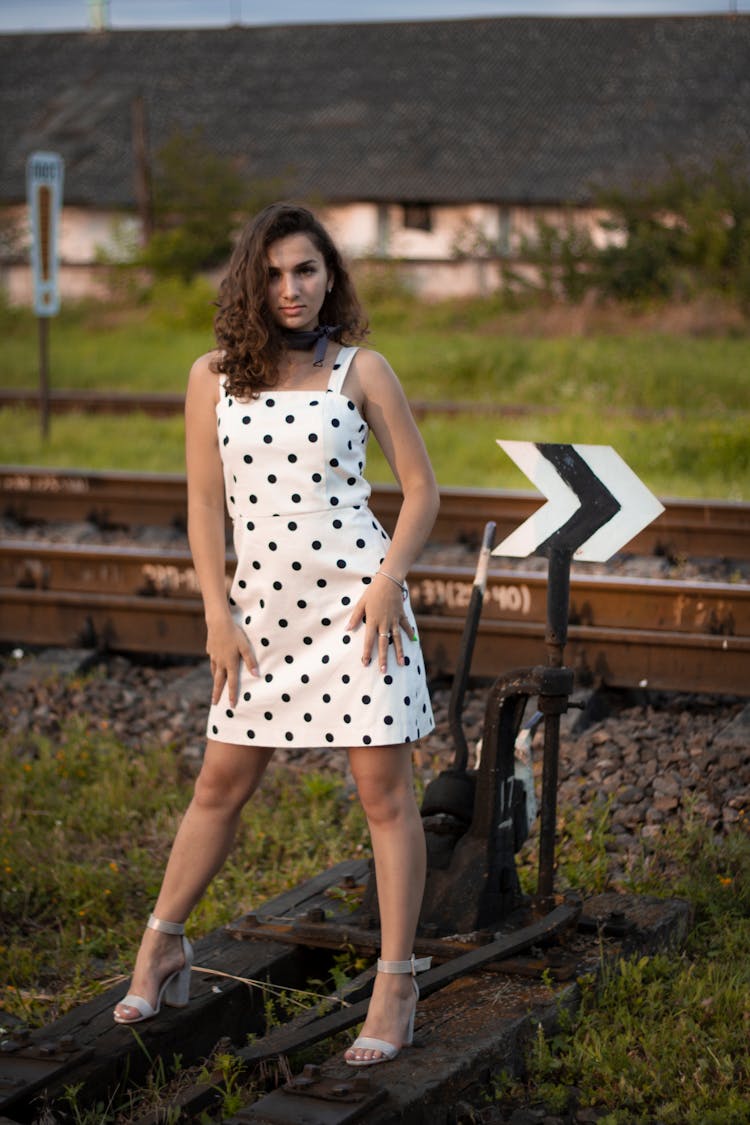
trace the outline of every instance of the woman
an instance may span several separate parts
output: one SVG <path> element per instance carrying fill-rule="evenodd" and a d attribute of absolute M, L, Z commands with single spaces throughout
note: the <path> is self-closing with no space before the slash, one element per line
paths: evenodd
<path fill-rule="evenodd" d="M 191 958 L 183 923 L 228 854 L 242 808 L 257 787 L 276 745 L 345 747 L 371 834 L 381 916 L 381 957 L 362 1034 L 344 1056 L 351 1065 L 370 1065 L 394 1057 L 411 1039 L 417 994 L 412 947 L 426 874 L 424 836 L 413 790 L 410 744 L 433 729 L 423 663 L 404 578 L 427 539 L 438 508 L 438 492 L 427 454 L 396 376 L 382 355 L 340 343 L 361 341 L 367 330 L 349 275 L 328 233 L 306 208 L 277 203 L 265 209 L 243 230 L 222 285 L 215 325 L 218 349 L 198 359 L 191 370 L 186 401 L 186 443 L 189 539 L 204 603 L 213 686 L 205 756 L 191 803 L 178 831 L 154 912 L 148 922 L 128 994 L 115 1010 L 116 1022 L 133 1023 L 156 1014 L 162 1002 L 186 1004 Z M 369 487 L 362 476 L 369 429 L 375 435 L 401 487 L 404 500 L 391 541 L 368 509 Z M 224 503 L 233 518 L 237 566 L 229 597 L 225 585 Z"/>

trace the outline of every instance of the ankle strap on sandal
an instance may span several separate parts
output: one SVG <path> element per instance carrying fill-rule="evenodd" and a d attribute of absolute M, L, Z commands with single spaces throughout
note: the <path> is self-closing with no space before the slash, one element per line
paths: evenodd
<path fill-rule="evenodd" d="M 386 973 L 399 974 L 409 973 L 413 976 L 420 972 L 428 970 L 431 965 L 431 956 L 420 958 L 416 958 L 413 953 L 409 959 L 398 961 L 386 961 L 379 958 L 377 962 L 377 971 Z"/>
<path fill-rule="evenodd" d="M 179 923 L 162 920 L 151 914 L 147 922 L 147 927 L 155 930 L 174 935 L 181 936 L 185 934 L 185 927 L 183 923 Z"/>

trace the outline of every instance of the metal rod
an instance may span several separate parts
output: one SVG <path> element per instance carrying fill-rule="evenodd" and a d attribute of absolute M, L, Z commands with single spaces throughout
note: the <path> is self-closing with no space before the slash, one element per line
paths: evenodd
<path fill-rule="evenodd" d="M 544 748 L 540 821 L 539 846 L 538 895 L 543 898 L 551 898 L 554 892 L 557 792 L 560 714 L 546 714 L 544 729 Z"/>
<path fill-rule="evenodd" d="M 39 404 L 40 410 L 40 429 L 43 440 L 47 439 L 49 432 L 50 398 L 49 375 L 49 318 L 41 315 L 38 319 L 39 331 L 39 364 L 40 386 Z"/>
<path fill-rule="evenodd" d="M 541 811 L 540 816 L 538 888 L 539 896 L 550 897 L 554 894 L 557 793 L 559 756 L 560 712 L 547 710 L 544 701 L 540 698 L 540 709 L 545 713 Z M 546 640 L 549 666 L 563 668 L 563 653 L 567 637 L 569 605 L 571 551 L 552 547 L 549 553 L 547 603 L 547 619 Z"/>

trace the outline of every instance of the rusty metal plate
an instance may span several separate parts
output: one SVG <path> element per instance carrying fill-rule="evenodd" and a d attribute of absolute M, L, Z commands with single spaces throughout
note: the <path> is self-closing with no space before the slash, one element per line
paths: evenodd
<path fill-rule="evenodd" d="M 7 1038 L 0 1043 L 0 1111 L 14 1099 L 19 1092 L 45 1084 L 58 1073 L 64 1073 L 74 1065 L 82 1062 L 93 1054 L 91 1049 L 80 1050 L 73 1039 L 66 1036 L 56 1040 L 44 1041 L 33 1041 L 27 1036 Z"/>
<path fill-rule="evenodd" d="M 343 1125 L 360 1120 L 371 1109 L 387 1098 L 387 1089 L 372 1084 L 367 1076 L 357 1075 L 349 1081 L 323 1076 L 317 1066 L 307 1064 L 301 1074 L 294 1077 L 291 1081 L 228 1120 L 224 1125 L 337 1125 Z"/>

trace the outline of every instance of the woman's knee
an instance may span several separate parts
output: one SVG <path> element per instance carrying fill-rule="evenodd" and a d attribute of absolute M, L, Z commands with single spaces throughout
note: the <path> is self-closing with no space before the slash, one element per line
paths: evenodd
<path fill-rule="evenodd" d="M 401 779 L 389 781 L 368 777 L 359 780 L 357 785 L 360 802 L 369 821 L 381 824 L 393 822 L 412 812 L 416 806 L 412 780 Z"/>
<path fill-rule="evenodd" d="M 231 814 L 242 808 L 258 786 L 270 755 L 247 750 L 242 754 L 238 755 L 207 752 L 194 788 L 194 801 L 204 809 L 221 810 Z"/>

